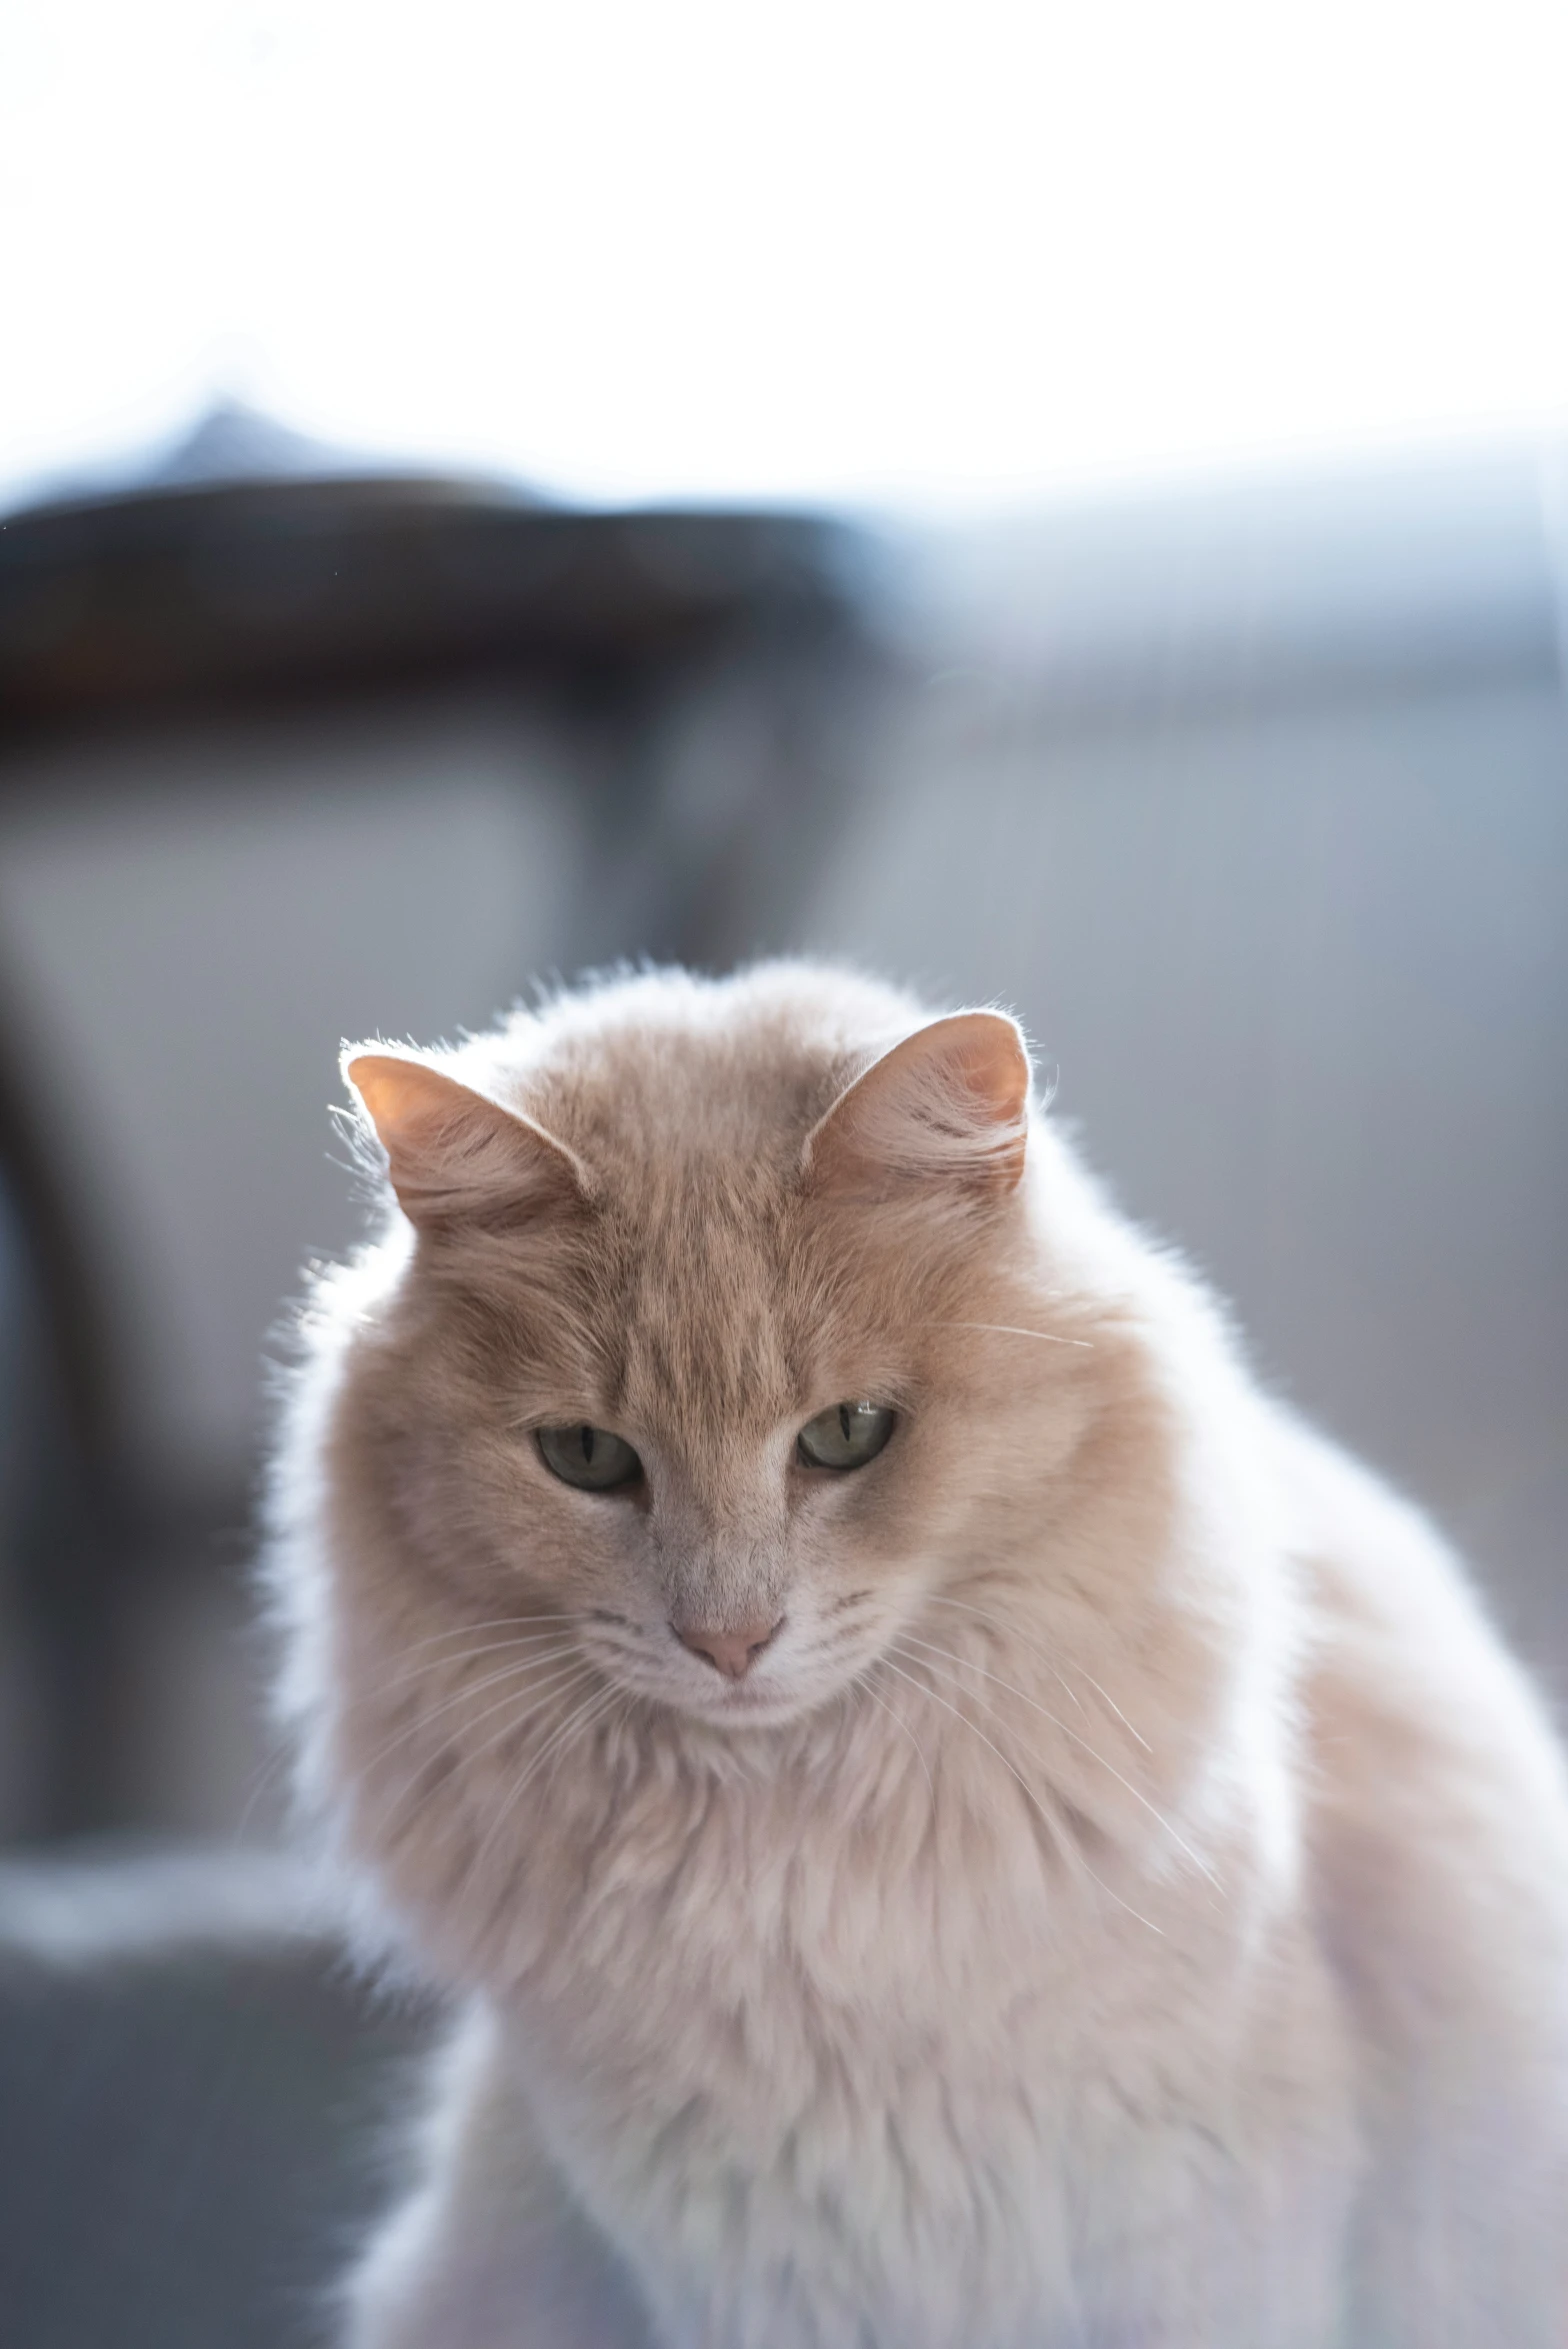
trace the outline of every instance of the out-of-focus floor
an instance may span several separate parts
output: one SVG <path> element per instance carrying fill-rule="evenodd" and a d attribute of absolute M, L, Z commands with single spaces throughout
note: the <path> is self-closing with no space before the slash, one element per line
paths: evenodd
<path fill-rule="evenodd" d="M 22 2349 L 282 2349 L 331 2340 L 331 2289 L 401 2171 L 419 2056 L 434 2036 L 434 2011 L 359 1980 L 290 1868 L 218 1849 L 185 1856 L 80 1852 L 73 1860 L 0 1861 L 0 2294 L 4 2339 Z"/>

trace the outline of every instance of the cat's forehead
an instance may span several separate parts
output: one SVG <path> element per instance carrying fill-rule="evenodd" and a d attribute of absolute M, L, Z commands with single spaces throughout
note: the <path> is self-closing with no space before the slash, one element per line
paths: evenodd
<path fill-rule="evenodd" d="M 873 982 L 787 964 L 767 966 L 733 981 L 705 982 L 682 973 L 650 974 L 560 1004 L 507 1032 L 509 1090 L 539 1122 L 578 1152 L 605 1191 L 633 1208 L 644 1191 L 654 1203 L 669 1183 L 701 1188 L 705 1178 L 742 1192 L 795 1172 L 806 1137 L 850 1076 L 917 1016 L 906 998 Z"/>
<path fill-rule="evenodd" d="M 773 1002 L 701 1004 L 705 1019 L 656 999 L 627 1005 L 624 1019 L 577 1037 L 539 1070 L 529 1093 L 532 1114 L 576 1150 L 592 1176 L 598 1241 L 595 1310 L 601 1344 L 616 1358 L 620 1392 L 639 1425 L 662 1424 L 673 1438 L 693 1429 L 759 1432 L 797 1409 L 836 1330 L 864 1319 L 859 1266 L 824 1262 L 823 1236 L 801 1212 L 801 1169 L 805 1140 L 865 1055 L 856 1031 L 841 1020 L 801 1018 L 798 1006 Z"/>
<path fill-rule="evenodd" d="M 730 1446 L 769 1437 L 780 1424 L 852 1390 L 912 1372 L 929 1350 L 923 1318 L 954 1267 L 942 1247 L 911 1246 L 911 1217 L 823 1213 L 791 1178 L 694 1157 L 602 1205 L 596 1215 L 598 1273 L 591 1308 L 602 1360 L 615 1363 L 612 1394 L 640 1429 L 665 1435 L 674 1450 L 709 1455 L 720 1430 Z"/>
<path fill-rule="evenodd" d="M 642 1422 L 663 1422 L 673 1430 L 693 1428 L 761 1429 L 793 1408 L 803 1381 L 809 1377 L 810 1331 L 799 1309 L 799 1270 L 792 1262 L 786 1223 L 761 1192 L 747 1199 L 705 1183 L 698 1170 L 689 1184 L 672 1184 L 621 1227 L 620 1273 L 613 1310 L 622 1390 Z"/>
<path fill-rule="evenodd" d="M 785 965 L 719 984 L 659 975 L 562 1003 L 555 1013 L 504 1035 L 507 1058 L 486 1083 L 568 1147 L 589 1176 L 589 1206 L 572 1277 L 574 1308 L 611 1402 L 640 1428 L 760 1430 L 793 1412 L 814 1389 L 826 1361 L 885 1320 L 889 1286 L 872 1234 L 859 1230 L 850 1248 L 802 1204 L 805 1140 L 855 1074 L 919 1017 L 907 1000 L 875 984 Z"/>
<path fill-rule="evenodd" d="M 657 1198 L 664 1180 L 700 1181 L 703 1168 L 735 1183 L 768 1170 L 794 1170 L 807 1134 L 834 1097 L 836 1063 L 828 1054 L 803 1047 L 760 1052 L 738 1039 L 647 1033 L 620 1035 L 554 1058 L 532 1072 L 528 1088 L 531 1115 L 579 1154 L 604 1192 L 634 1203 L 644 1191 Z"/>

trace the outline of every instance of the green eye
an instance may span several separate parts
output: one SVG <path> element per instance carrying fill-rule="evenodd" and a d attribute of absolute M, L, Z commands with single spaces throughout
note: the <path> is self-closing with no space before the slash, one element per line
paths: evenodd
<path fill-rule="evenodd" d="M 839 1403 L 817 1414 L 798 1434 L 798 1454 L 809 1465 L 838 1470 L 855 1469 L 867 1463 L 884 1448 L 893 1430 L 896 1416 L 891 1409 L 864 1401 Z"/>
<path fill-rule="evenodd" d="M 641 1473 L 641 1461 L 631 1446 L 615 1433 L 585 1424 L 540 1428 L 535 1432 L 540 1455 L 553 1474 L 566 1483 L 585 1490 L 603 1491 L 629 1482 Z"/>

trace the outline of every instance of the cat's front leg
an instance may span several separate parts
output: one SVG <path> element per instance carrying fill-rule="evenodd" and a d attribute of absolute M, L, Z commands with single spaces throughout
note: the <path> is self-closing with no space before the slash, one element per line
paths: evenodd
<path fill-rule="evenodd" d="M 378 2231 L 347 2286 L 344 2349 L 657 2349 L 627 2277 L 599 2232 L 577 2207 L 540 2143 L 523 2097 L 506 2075 L 490 2027 L 476 2017 L 444 2057 L 414 2190 Z"/>

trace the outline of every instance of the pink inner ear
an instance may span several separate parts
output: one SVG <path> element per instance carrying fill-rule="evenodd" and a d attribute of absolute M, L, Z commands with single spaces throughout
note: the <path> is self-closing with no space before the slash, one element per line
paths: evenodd
<path fill-rule="evenodd" d="M 427 1063 L 390 1054 L 360 1052 L 344 1058 L 344 1072 L 357 1093 L 386 1155 L 390 1182 L 405 1213 L 414 1224 L 425 1228 L 491 1220 L 498 1214 L 526 1214 L 586 1193 L 586 1174 L 576 1156 L 530 1120 L 499 1105 Z"/>
<path fill-rule="evenodd" d="M 1002 1192 L 1015 1187 L 1023 1172 L 1030 1070 L 1022 1039 L 1014 1023 L 999 1013 L 956 1014 L 917 1031 L 882 1057 L 841 1095 L 807 1140 L 806 1163 L 812 1187 L 825 1194 L 877 1196 L 909 1182 L 948 1180 L 965 1188 Z"/>
<path fill-rule="evenodd" d="M 344 1073 L 355 1088 L 389 1157 L 395 1147 L 409 1146 L 426 1127 L 439 1126 L 444 1109 L 450 1116 L 451 1096 L 462 1090 L 426 1065 L 389 1055 L 362 1053 L 345 1062 Z"/>
<path fill-rule="evenodd" d="M 1031 1074 L 1019 1032 L 1011 1021 L 994 1014 L 966 1015 L 954 1024 L 961 1030 L 949 1047 L 944 1037 L 936 1043 L 937 1056 L 969 1089 L 974 1098 L 977 1115 L 991 1124 L 1010 1126 L 1023 1117 Z M 933 1038 L 935 1031 L 925 1030 L 922 1035 Z"/>

